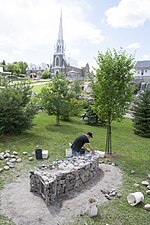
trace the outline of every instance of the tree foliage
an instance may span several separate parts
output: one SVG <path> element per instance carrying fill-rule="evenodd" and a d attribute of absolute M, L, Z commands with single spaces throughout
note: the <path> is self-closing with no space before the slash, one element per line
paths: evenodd
<path fill-rule="evenodd" d="M 1 82 L 0 83 L 0 134 L 8 134 L 19 133 L 23 131 L 32 127 L 32 120 L 37 111 L 37 107 L 36 102 L 35 100 L 31 98 L 32 91 L 32 87 L 28 84 L 22 82 L 13 86 L 12 86 L 5 81 Z"/>
<path fill-rule="evenodd" d="M 69 86 L 69 82 L 66 78 L 65 80 L 64 74 L 60 74 L 62 73 L 55 75 L 51 83 L 46 87 L 45 87 L 42 89 L 40 94 L 41 102 L 42 107 L 46 110 L 49 115 L 55 115 L 56 117 L 56 125 L 59 126 L 60 124 L 60 120 L 61 118 L 66 120 L 70 118 L 69 117 L 75 114 L 79 108 L 80 104 L 75 95 L 74 90 Z"/>
<path fill-rule="evenodd" d="M 99 52 L 96 60 L 98 67 L 96 70 L 96 81 L 92 86 L 95 97 L 95 101 L 93 107 L 93 109 L 98 116 L 104 121 L 106 121 L 107 125 L 106 147 L 105 149 L 106 153 L 110 154 L 112 153 L 111 132 L 111 124 L 113 120 L 121 120 L 126 112 L 128 105 L 128 103 L 131 99 L 132 91 L 131 87 L 130 82 L 132 78 L 133 71 L 132 71 L 134 64 L 133 57 L 127 54 L 121 48 L 118 53 L 114 48 L 112 52 L 108 49 L 105 54 Z"/>
<path fill-rule="evenodd" d="M 28 66 L 28 64 L 26 62 L 20 61 L 19 62 L 9 63 L 8 64 L 4 66 L 4 71 L 9 72 L 10 72 L 14 75 L 19 76 L 22 74 L 26 74 L 26 69 Z"/>
<path fill-rule="evenodd" d="M 149 138 L 150 136 L 150 89 L 146 89 L 143 93 L 139 94 L 139 95 L 136 101 L 135 100 L 134 109 L 134 117 L 133 121 L 134 133 L 140 136 L 147 137 Z"/>
<path fill-rule="evenodd" d="M 51 77 L 51 73 L 47 70 L 46 70 L 42 72 L 42 78 L 45 79 L 50 79 Z"/>

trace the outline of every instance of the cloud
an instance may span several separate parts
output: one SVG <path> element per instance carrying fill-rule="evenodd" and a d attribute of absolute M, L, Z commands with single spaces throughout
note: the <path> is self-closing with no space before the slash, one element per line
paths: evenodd
<path fill-rule="evenodd" d="M 140 48 L 140 43 L 134 43 L 130 44 L 127 46 L 126 45 L 126 49 L 136 49 Z"/>
<path fill-rule="evenodd" d="M 6 60 L 11 55 L 14 60 L 21 58 L 22 56 L 29 61 L 32 55 L 34 61 L 39 58 L 40 51 L 44 52 L 48 56 L 53 53 L 55 43 L 57 39 L 59 23 L 61 9 L 62 11 L 63 21 L 64 39 L 68 46 L 74 46 L 73 50 L 79 41 L 86 42 L 93 44 L 97 44 L 103 41 L 104 37 L 101 30 L 99 29 L 93 24 L 88 21 L 86 16 L 91 9 L 89 4 L 84 0 L 79 1 L 75 0 L 70 1 L 68 0 L 25 0 L 27 1 L 21 0 L 0 0 L 0 26 L 1 30 L 0 43 L 0 51 L 7 53 Z M 42 60 L 42 54 L 41 56 L 41 62 Z"/>
<path fill-rule="evenodd" d="M 150 0 L 121 0 L 118 5 L 117 7 L 113 7 L 105 11 L 105 15 L 106 19 L 105 20 L 107 24 L 115 28 L 136 28 L 143 25 L 147 21 L 145 20 L 150 20 Z"/>

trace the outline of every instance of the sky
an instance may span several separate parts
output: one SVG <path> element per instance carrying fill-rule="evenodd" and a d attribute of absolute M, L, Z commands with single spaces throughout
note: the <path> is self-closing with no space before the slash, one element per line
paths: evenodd
<path fill-rule="evenodd" d="M 150 0 L 4 0 L 0 0 L 0 61 L 1 63 L 4 59 L 6 63 L 12 63 L 16 61 L 22 61 L 39 65 L 43 63 L 51 64 L 53 59 L 54 49 L 58 36 L 59 25 L 61 12 L 62 10 L 63 37 L 65 44 L 65 54 L 68 61 L 76 66 L 81 67 L 85 66 L 88 61 L 91 69 L 96 66 L 96 60 L 99 51 L 105 53 L 107 49 L 113 50 L 114 49 L 118 50 L 122 47 L 128 54 L 132 54 L 135 58 L 135 61 L 142 60 L 150 60 Z"/>

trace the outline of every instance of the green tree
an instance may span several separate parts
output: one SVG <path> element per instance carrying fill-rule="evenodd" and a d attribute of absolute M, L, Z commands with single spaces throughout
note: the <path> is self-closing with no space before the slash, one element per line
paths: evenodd
<path fill-rule="evenodd" d="M 19 62 L 9 63 L 9 64 L 4 66 L 5 70 L 5 71 L 9 71 L 10 72 L 14 75 L 19 76 L 22 74 L 26 74 L 26 69 L 28 66 L 29 65 L 25 62 L 21 61 Z"/>
<path fill-rule="evenodd" d="M 57 74 L 59 75 L 54 75 L 53 81 L 46 87 L 43 87 L 40 94 L 41 102 L 42 107 L 46 110 L 49 115 L 55 115 L 56 117 L 56 125 L 59 126 L 60 124 L 60 120 L 61 116 L 68 115 L 68 111 L 70 107 L 71 97 L 72 96 L 70 92 L 68 80 L 66 78 L 65 80 L 64 74 Z"/>
<path fill-rule="evenodd" d="M 51 77 L 51 73 L 47 70 L 46 70 L 42 72 L 42 78 L 45 79 L 50 79 Z"/>
<path fill-rule="evenodd" d="M 139 94 L 139 96 L 135 102 L 134 107 L 134 117 L 133 121 L 134 133 L 140 136 L 147 137 L 149 138 L 150 136 L 150 89 L 146 89 L 143 93 Z"/>
<path fill-rule="evenodd" d="M 96 82 L 92 86 L 95 97 L 94 106 L 93 104 L 93 109 L 98 116 L 104 121 L 106 121 L 107 128 L 106 143 L 105 152 L 108 154 L 112 154 L 112 148 L 111 127 L 112 121 L 117 120 L 119 121 L 122 120 L 124 114 L 125 114 L 128 107 L 128 103 L 131 99 L 132 93 L 130 82 L 132 78 L 134 64 L 134 60 L 132 56 L 127 54 L 126 52 L 121 49 L 117 52 L 114 48 L 112 52 L 108 49 L 105 54 L 98 52 L 98 56 L 96 61 L 98 66 L 96 70 Z"/>
<path fill-rule="evenodd" d="M 25 83 L 15 84 L 17 85 L 11 86 L 8 82 L 4 81 L 0 83 L 0 134 L 8 134 L 19 133 L 23 131 L 32 127 L 32 121 L 38 109 L 37 106 L 35 99 L 31 96 L 32 92 L 32 88 L 29 84 Z"/>

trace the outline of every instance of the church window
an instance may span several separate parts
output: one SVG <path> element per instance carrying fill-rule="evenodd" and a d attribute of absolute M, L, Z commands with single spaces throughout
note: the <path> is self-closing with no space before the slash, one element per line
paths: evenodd
<path fill-rule="evenodd" d="M 56 60 L 56 66 L 59 66 L 60 62 L 59 61 L 59 57 L 57 57 Z"/>

